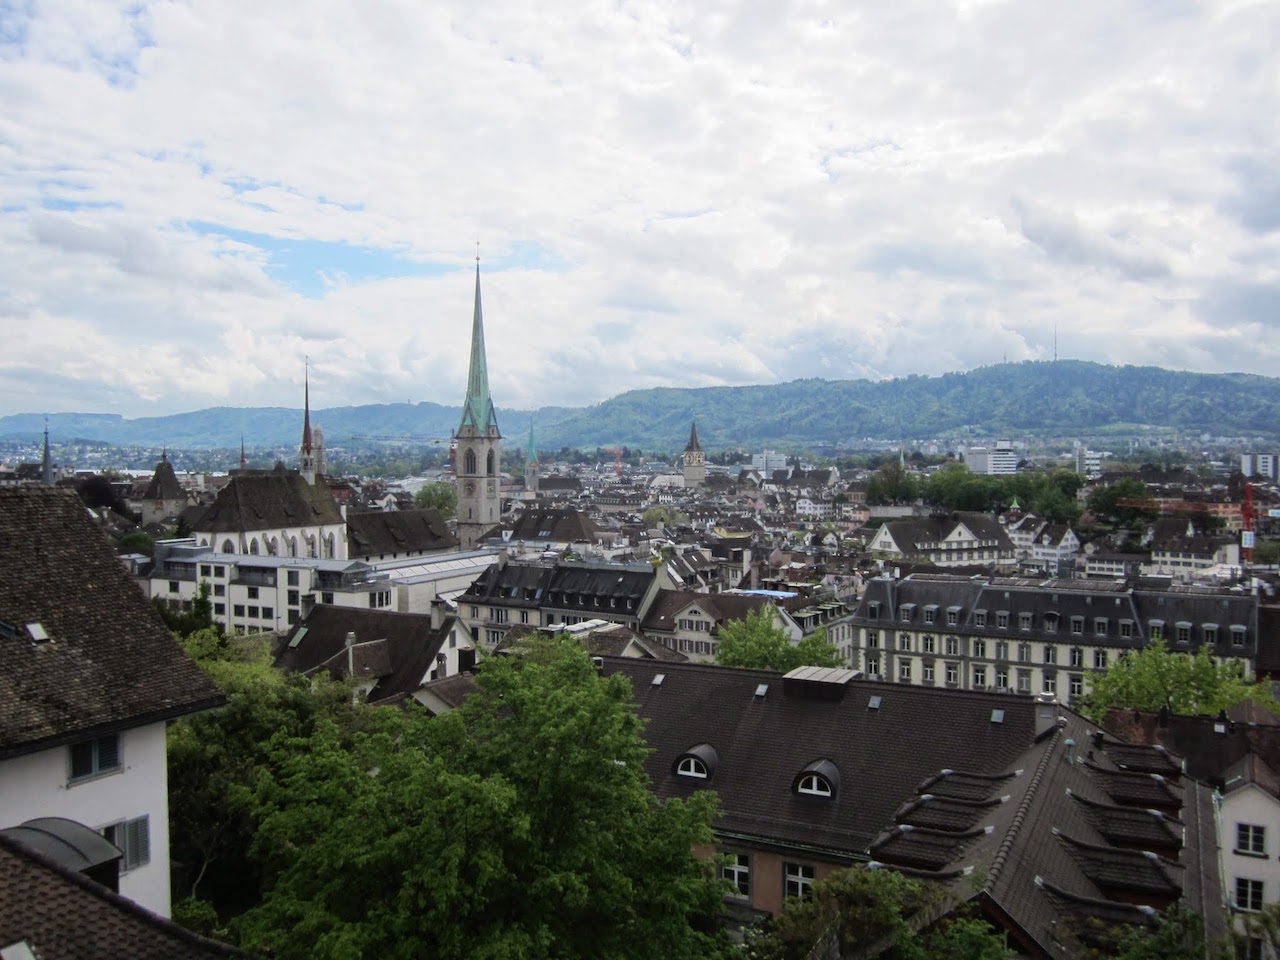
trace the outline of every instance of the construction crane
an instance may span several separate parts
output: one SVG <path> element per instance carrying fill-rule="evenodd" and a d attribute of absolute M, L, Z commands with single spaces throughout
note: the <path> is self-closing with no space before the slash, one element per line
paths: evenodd
<path fill-rule="evenodd" d="M 1242 511 L 1241 558 L 1244 564 L 1252 564 L 1256 536 L 1255 529 L 1256 514 L 1253 496 L 1253 484 L 1246 481 L 1244 487 L 1244 495 Z"/>

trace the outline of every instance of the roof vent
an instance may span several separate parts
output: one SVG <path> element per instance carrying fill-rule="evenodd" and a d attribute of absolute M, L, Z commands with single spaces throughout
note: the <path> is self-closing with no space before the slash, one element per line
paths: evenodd
<path fill-rule="evenodd" d="M 49 642 L 50 638 L 47 632 L 41 623 L 36 622 L 26 624 L 26 630 L 31 640 L 36 643 L 40 643 Z"/>
<path fill-rule="evenodd" d="M 665 679 L 665 674 L 659 673 L 654 675 L 651 681 L 651 686 L 661 686 Z"/>
<path fill-rule="evenodd" d="M 769 686 L 767 683 L 761 683 L 756 687 L 755 694 L 756 697 L 764 697 L 767 693 Z"/>

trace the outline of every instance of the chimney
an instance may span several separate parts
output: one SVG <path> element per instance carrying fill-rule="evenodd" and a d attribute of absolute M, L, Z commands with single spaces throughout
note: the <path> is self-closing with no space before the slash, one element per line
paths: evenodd
<path fill-rule="evenodd" d="M 355 645 L 357 641 L 357 635 L 353 630 L 346 633 L 345 644 L 347 647 L 351 647 Z"/>
<path fill-rule="evenodd" d="M 497 556 L 497 566 L 498 570 L 504 569 L 508 560 L 508 550 L 505 545 L 499 548 Z"/>

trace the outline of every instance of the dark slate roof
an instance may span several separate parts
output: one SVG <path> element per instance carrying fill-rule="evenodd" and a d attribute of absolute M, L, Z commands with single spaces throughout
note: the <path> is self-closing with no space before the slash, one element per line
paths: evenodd
<path fill-rule="evenodd" d="M 295 626 L 277 656 L 275 666 L 288 672 L 308 674 L 323 670 L 336 678 L 378 679 L 366 698 L 372 703 L 385 703 L 413 695 L 435 664 L 435 659 L 447 637 L 451 625 L 447 622 L 438 630 L 432 630 L 431 616 L 320 604 L 314 607 L 305 619 Z M 356 634 L 356 643 L 348 655 L 346 640 L 348 632 Z"/>
<path fill-rule="evenodd" d="M 999 551 L 1013 551 L 1013 544 L 997 519 L 987 514 L 962 512 L 952 515 L 937 515 L 888 521 L 886 525 L 895 542 L 904 553 L 915 553 L 921 544 L 939 543 L 955 530 L 961 523 L 981 541 L 995 541 Z"/>
<path fill-rule="evenodd" d="M 173 466 L 166 458 L 158 463 L 142 499 L 155 501 L 160 500 L 180 499 L 185 500 L 187 496 L 186 492 L 177 479 Z"/>
<path fill-rule="evenodd" d="M 340 510 L 326 486 L 309 484 L 296 472 L 278 468 L 270 471 L 246 471 L 234 475 L 218 494 L 215 500 L 197 520 L 196 531 L 217 533 L 342 523 Z"/>
<path fill-rule="evenodd" d="M 348 513 L 347 522 L 348 556 L 353 558 L 380 555 L 445 551 L 455 548 L 458 542 L 437 510 L 433 509 L 414 509 L 416 510 L 355 512 Z"/>
<path fill-rule="evenodd" d="M 518 541 L 549 541 L 580 542 L 593 540 L 599 533 L 597 526 L 584 514 L 571 508 L 555 509 L 539 508 L 525 511 L 513 524 L 511 530 L 511 539 Z"/>
<path fill-rule="evenodd" d="M 544 603 L 548 589 L 556 569 L 550 565 L 514 562 L 499 562 L 491 565 L 479 575 L 459 598 L 459 602 L 484 603 L 499 603 L 505 606 L 537 609 Z"/>
<path fill-rule="evenodd" d="M 555 491 L 572 492 L 579 492 L 582 488 L 581 481 L 576 477 L 557 474 L 550 474 L 539 478 L 538 482 L 539 492 L 548 493 Z"/>
<path fill-rule="evenodd" d="M 154 914 L 10 838 L 0 835 L 0 946 L 25 941 L 42 960 L 116 960 L 125 956 L 137 960 L 201 960 L 212 957 L 243 956 L 236 949 L 198 936 Z"/>
<path fill-rule="evenodd" d="M 714 621 L 716 628 L 730 621 L 743 619 L 749 614 L 754 613 L 769 605 L 792 607 L 803 604 L 803 597 L 788 603 L 764 596 L 737 594 L 708 594 L 691 591 L 660 589 L 641 626 L 642 631 L 668 632 L 675 631 L 679 615 L 693 606 L 697 606 L 704 614 Z"/>
<path fill-rule="evenodd" d="M 657 571 L 650 564 L 636 565 L 585 563 L 562 563 L 556 565 L 543 606 L 591 613 L 615 609 L 607 601 L 616 600 L 620 603 L 616 609 L 638 611 L 639 604 L 653 582 Z M 630 601 L 630 607 L 623 602 Z"/>
<path fill-rule="evenodd" d="M 0 629 L 0 757 L 37 750 L 87 736 L 188 714 L 222 704 L 224 695 L 182 650 L 121 564 L 74 492 L 43 488 L 0 488 L 0 623 L 15 629 Z M 40 624 L 50 640 L 34 643 L 25 625 Z"/>
<path fill-rule="evenodd" d="M 585 645 L 589 653 L 595 656 L 626 656 L 629 649 L 633 652 L 629 655 L 671 662 L 685 662 L 689 659 L 683 654 L 667 648 L 661 643 L 644 637 L 619 623 L 592 631 L 584 638 Z"/>

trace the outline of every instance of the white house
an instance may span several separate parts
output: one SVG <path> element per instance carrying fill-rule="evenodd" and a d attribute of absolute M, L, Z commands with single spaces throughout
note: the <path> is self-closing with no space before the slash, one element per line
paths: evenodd
<path fill-rule="evenodd" d="M 10 828 L 38 818 L 63 817 L 98 831 L 120 850 L 118 892 L 165 918 L 170 911 L 169 852 L 165 724 L 170 720 L 224 703 L 223 694 L 183 652 L 129 576 L 75 494 L 57 489 L 29 487 L 0 490 L 0 678 L 0 828 Z"/>

